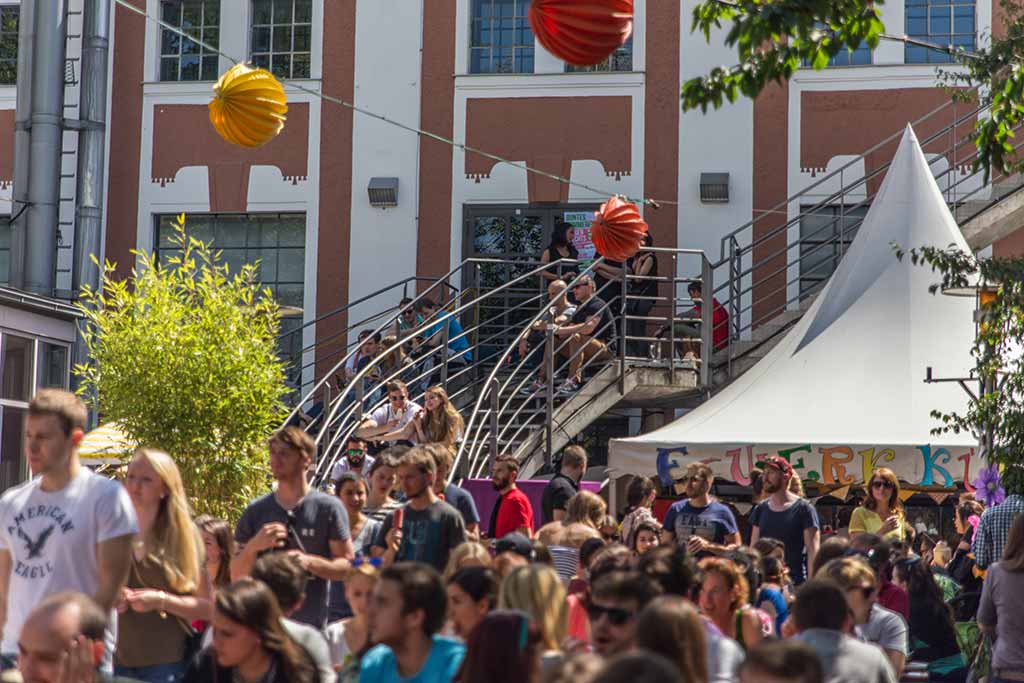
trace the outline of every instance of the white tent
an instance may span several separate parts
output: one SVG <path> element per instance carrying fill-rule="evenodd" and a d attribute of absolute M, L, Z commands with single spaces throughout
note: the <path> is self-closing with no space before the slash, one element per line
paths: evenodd
<path fill-rule="evenodd" d="M 967 475 L 971 481 L 980 465 L 972 434 L 931 435 L 930 431 L 940 423 L 929 415 L 932 410 L 964 412 L 968 395 L 956 383 L 924 384 L 926 368 L 932 365 L 936 377 L 966 377 L 973 366 L 970 350 L 974 339 L 973 299 L 931 294 L 928 287 L 941 278 L 928 267 L 897 259 L 892 245 L 969 248 L 942 197 L 912 129 L 908 126 L 883 184 L 844 259 L 805 315 L 761 361 L 723 390 L 682 418 L 645 435 L 611 441 L 609 463 L 612 478 L 626 474 L 661 475 L 664 481 L 682 477 L 681 468 L 696 460 L 710 464 L 716 475 L 746 485 L 757 456 L 781 453 L 788 457 L 801 477 L 839 486 L 865 480 L 874 466 L 888 466 L 909 484 L 950 486 Z"/>

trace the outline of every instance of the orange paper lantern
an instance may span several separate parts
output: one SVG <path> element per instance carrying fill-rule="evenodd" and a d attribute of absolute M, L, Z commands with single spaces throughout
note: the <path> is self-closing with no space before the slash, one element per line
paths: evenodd
<path fill-rule="evenodd" d="M 624 261 L 634 256 L 642 245 L 643 238 L 648 233 L 648 225 L 641 217 L 637 206 L 618 197 L 612 197 L 609 201 L 602 205 L 596 214 L 591 227 L 591 238 L 598 252 L 606 258 L 616 261 Z"/>
<path fill-rule="evenodd" d="M 535 36 L 549 52 L 569 63 L 579 66 L 588 66 L 600 63 L 627 41 L 632 32 L 633 0 L 533 0 L 528 13 L 528 17 Z"/>
<path fill-rule="evenodd" d="M 282 84 L 268 71 L 240 63 L 232 67 L 220 77 L 214 87 L 215 97 L 209 104 L 209 114 L 212 125 L 227 142 L 247 148 L 255 148 L 264 145 L 278 135 L 283 128 L 287 111 L 286 98 Z"/>

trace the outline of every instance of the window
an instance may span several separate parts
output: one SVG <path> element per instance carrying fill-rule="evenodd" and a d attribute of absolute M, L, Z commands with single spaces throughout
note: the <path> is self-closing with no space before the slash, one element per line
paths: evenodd
<path fill-rule="evenodd" d="M 834 56 L 829 59 L 828 67 L 841 66 L 849 66 L 870 65 L 872 62 L 872 52 L 870 48 L 867 44 L 863 42 L 852 51 L 845 48 L 841 50 Z M 821 29 L 826 29 L 825 24 L 818 22 L 817 27 Z M 804 60 L 803 66 L 810 66 L 809 60 Z"/>
<path fill-rule="evenodd" d="M 219 49 L 220 0 L 161 0 L 161 13 L 163 21 L 180 29 L 195 40 L 190 40 L 164 28 L 161 32 L 160 65 L 160 81 L 213 81 L 218 79 L 218 55 L 199 45 L 196 40 Z"/>
<path fill-rule="evenodd" d="M 975 0 L 906 0 L 906 33 L 910 37 L 944 46 L 951 46 L 971 51 L 975 48 L 976 34 Z M 953 60 L 952 56 L 946 53 L 920 46 L 906 44 L 905 49 L 905 62 L 909 64 L 938 63 L 948 63 Z"/>
<path fill-rule="evenodd" d="M 20 6 L 0 6 L 0 84 L 11 85 L 16 84 L 17 74 L 18 39 Z"/>
<path fill-rule="evenodd" d="M 598 64 L 590 66 L 577 66 L 566 63 L 565 71 L 569 73 L 600 72 L 629 72 L 633 70 L 633 37 L 631 36 L 624 45 L 617 49 L 606 59 Z"/>
<path fill-rule="evenodd" d="M 478 74 L 499 73 L 534 73 L 534 38 L 527 16 L 530 0 L 472 0 L 472 14 L 470 34 L 470 73 Z"/>
<path fill-rule="evenodd" d="M 221 263 L 227 264 L 231 272 L 236 272 L 243 264 L 260 262 L 257 275 L 261 284 L 271 290 L 282 307 L 302 309 L 304 302 L 305 244 L 305 213 L 256 213 L 252 214 L 189 214 L 187 230 L 189 235 L 213 245 L 221 254 Z M 298 331 L 302 325 L 302 315 L 282 315 L 280 334 L 281 354 L 289 363 L 287 380 L 300 385 L 302 334 Z M 178 251 L 170 240 L 174 233 L 175 215 L 162 215 L 157 217 L 157 259 L 163 259 Z"/>
<path fill-rule="evenodd" d="M 251 43 L 252 60 L 255 65 L 269 70 L 278 78 L 310 78 L 311 69 L 312 17 L 312 0 L 254 0 Z"/>
<path fill-rule="evenodd" d="M 800 289 L 801 293 L 811 290 L 828 280 L 851 243 L 862 221 L 868 210 L 867 206 L 848 207 L 830 206 L 813 211 L 813 207 L 801 207 L 800 228 Z"/>

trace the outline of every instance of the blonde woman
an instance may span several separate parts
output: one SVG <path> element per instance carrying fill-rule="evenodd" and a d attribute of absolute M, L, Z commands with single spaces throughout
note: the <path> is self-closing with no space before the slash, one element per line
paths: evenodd
<path fill-rule="evenodd" d="M 346 600 L 352 611 L 352 616 L 329 624 L 326 628 L 325 635 L 329 646 L 332 664 L 336 671 L 352 663 L 367 647 L 370 641 L 368 618 L 368 610 L 372 593 L 379 580 L 378 569 L 374 561 L 359 557 L 347 574 L 343 583 Z"/>
<path fill-rule="evenodd" d="M 851 537 L 859 533 L 868 533 L 881 535 L 890 540 L 904 541 L 911 532 L 906 521 L 903 504 L 899 497 L 900 487 L 897 477 L 891 469 L 882 467 L 875 470 L 868 481 L 868 494 L 862 506 L 855 509 L 852 514 L 849 527 L 849 532 Z"/>
<path fill-rule="evenodd" d="M 469 541 L 461 544 L 454 549 L 449 556 L 448 562 L 443 573 L 443 580 L 447 584 L 454 574 L 461 569 L 472 566 L 485 567 L 490 567 L 492 559 L 489 551 L 484 545 L 478 542 Z"/>
<path fill-rule="evenodd" d="M 381 441 L 412 441 L 419 444 L 438 443 L 451 447 L 461 440 L 464 428 L 464 419 L 450 400 L 444 388 L 440 386 L 433 386 L 424 393 L 424 409 L 417 413 L 415 417 L 402 428 L 376 438 Z"/>
<path fill-rule="evenodd" d="M 517 609 L 526 612 L 541 631 L 542 662 L 545 670 L 552 664 L 552 659 L 561 658 L 561 647 L 566 638 L 568 630 L 568 609 L 566 589 L 558 575 L 551 566 L 535 564 L 516 568 L 505 578 L 501 586 L 499 601 L 499 609 Z"/>
<path fill-rule="evenodd" d="M 128 467 L 125 485 L 139 521 L 140 532 L 134 544 L 129 576 L 118 605 L 119 615 L 118 641 L 115 654 L 115 675 L 153 683 L 165 683 L 179 680 L 185 672 L 187 646 L 193 621 L 210 621 L 212 616 L 211 583 L 205 565 L 200 534 L 193 522 L 178 467 L 167 453 L 152 448 L 139 448 Z"/>

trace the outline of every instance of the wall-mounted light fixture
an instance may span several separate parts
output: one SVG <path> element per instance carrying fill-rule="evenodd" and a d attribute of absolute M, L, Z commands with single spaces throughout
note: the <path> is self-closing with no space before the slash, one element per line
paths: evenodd
<path fill-rule="evenodd" d="M 396 177 L 375 177 L 370 179 L 368 187 L 369 201 L 371 206 L 379 208 L 395 207 L 398 204 L 397 199 L 399 179 Z"/>
<path fill-rule="evenodd" d="M 700 178 L 700 199 L 702 203 L 729 203 L 729 173 L 701 173 Z"/>

